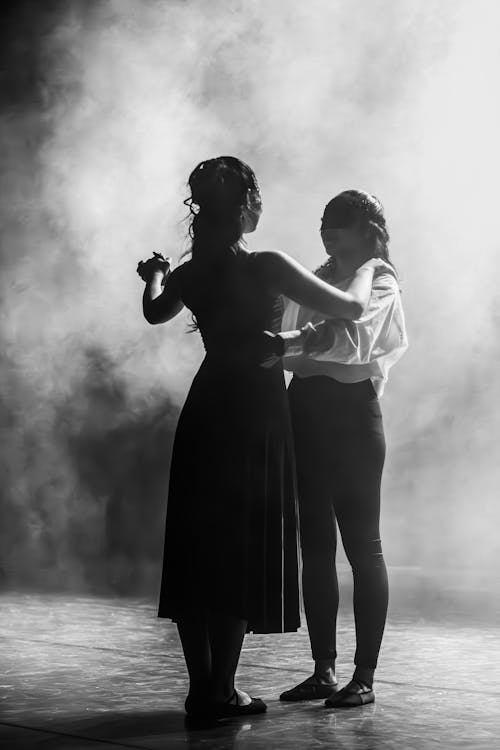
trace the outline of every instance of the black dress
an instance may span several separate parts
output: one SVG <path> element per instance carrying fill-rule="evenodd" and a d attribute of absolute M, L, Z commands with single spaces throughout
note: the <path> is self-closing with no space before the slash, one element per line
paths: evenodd
<path fill-rule="evenodd" d="M 282 307 L 280 298 L 272 295 L 261 277 L 257 255 L 240 250 L 227 252 L 217 265 L 201 265 L 192 260 L 179 267 L 183 302 L 193 312 L 206 349 L 206 356 L 196 375 L 179 418 L 172 455 L 159 616 L 176 620 L 203 606 L 248 620 L 248 631 L 263 633 L 293 631 L 299 627 L 297 516 L 292 439 L 286 392 L 281 362 L 268 369 L 259 366 L 259 346 L 264 330 L 280 331 Z"/>

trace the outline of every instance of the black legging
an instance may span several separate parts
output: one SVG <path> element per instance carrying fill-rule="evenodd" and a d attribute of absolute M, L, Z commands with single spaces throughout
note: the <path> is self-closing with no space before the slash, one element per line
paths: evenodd
<path fill-rule="evenodd" d="M 359 667 L 375 669 L 384 629 L 388 602 L 388 584 L 379 531 L 381 478 L 385 455 L 385 442 L 379 402 L 370 380 L 352 384 L 341 383 L 326 376 L 294 377 L 289 388 L 289 394 L 295 441 L 299 496 L 304 600 L 313 660 L 336 659 L 336 622 L 339 598 L 337 575 L 335 565 L 337 520 L 345 551 L 353 571 L 354 583 L 354 611 L 357 647 L 354 662 Z"/>

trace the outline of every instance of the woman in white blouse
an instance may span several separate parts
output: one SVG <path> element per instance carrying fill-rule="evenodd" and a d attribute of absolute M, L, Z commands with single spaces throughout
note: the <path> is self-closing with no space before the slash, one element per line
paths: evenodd
<path fill-rule="evenodd" d="M 388 250 L 389 237 L 382 206 L 373 195 L 351 189 L 338 195 L 327 204 L 322 218 L 321 235 L 329 259 L 317 270 L 317 275 L 339 289 L 346 288 L 357 268 L 369 258 L 379 256 L 389 263 L 376 271 L 370 301 L 363 315 L 356 321 L 331 320 L 319 325 L 321 344 L 312 336 L 315 353 L 292 356 L 293 346 L 285 347 L 285 368 L 294 373 L 289 392 L 296 451 L 302 549 L 304 602 L 315 668 L 311 677 L 280 696 L 281 700 L 290 701 L 326 698 L 325 705 L 332 707 L 356 706 L 374 702 L 373 680 L 385 624 L 388 599 L 388 584 L 379 531 L 381 479 L 385 455 L 385 442 L 379 402 L 391 366 L 400 358 L 407 346 L 404 318 L 397 275 L 389 261 Z M 336 623 L 339 594 L 335 562 L 337 521 L 345 550 L 353 571 L 356 638 L 355 670 L 351 681 L 339 691 L 335 675 L 336 643 Z M 290 302 L 283 320 L 283 330 L 302 328 L 303 335 L 322 316 Z"/>

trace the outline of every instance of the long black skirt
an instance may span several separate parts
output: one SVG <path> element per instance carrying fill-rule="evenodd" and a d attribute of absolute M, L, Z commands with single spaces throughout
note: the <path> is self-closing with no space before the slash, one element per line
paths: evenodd
<path fill-rule="evenodd" d="M 297 511 L 292 435 L 283 373 L 280 365 L 267 369 L 256 367 L 241 369 L 224 366 L 207 356 L 194 380 L 180 415 L 175 437 L 171 465 L 159 616 L 177 620 L 202 607 L 229 614 L 248 620 L 248 630 L 260 633 L 295 631 L 299 626 Z"/>

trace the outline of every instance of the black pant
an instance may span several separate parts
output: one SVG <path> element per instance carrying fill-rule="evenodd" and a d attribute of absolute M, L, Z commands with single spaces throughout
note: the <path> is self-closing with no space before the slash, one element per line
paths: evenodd
<path fill-rule="evenodd" d="M 354 661 L 357 666 L 375 669 L 384 630 L 388 600 L 388 584 L 379 531 L 381 478 L 385 455 L 385 441 L 379 403 L 370 380 L 346 385 L 326 376 L 303 378 L 293 377 L 289 393 L 296 452 L 303 565 L 303 588 L 305 609 L 314 660 L 336 658 L 336 622 L 339 598 L 337 575 L 335 565 L 337 520 L 347 558 L 353 570 L 354 586 L 354 612 L 357 648 Z"/>

